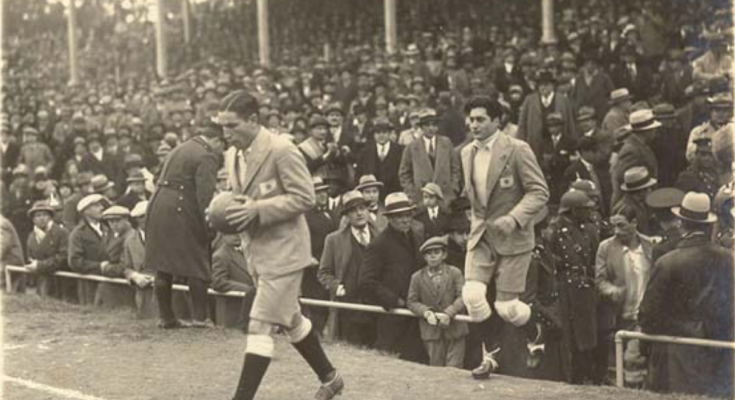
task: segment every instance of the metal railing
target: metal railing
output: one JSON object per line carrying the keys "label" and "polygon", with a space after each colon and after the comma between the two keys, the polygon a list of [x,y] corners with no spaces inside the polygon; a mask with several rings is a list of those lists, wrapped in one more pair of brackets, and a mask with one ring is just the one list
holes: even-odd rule
{"label": "metal railing", "polygon": [[735,343],[731,342],[711,340],[698,338],[677,337],[661,335],[650,335],[639,332],[622,330],[615,333],[615,352],[616,386],[620,387],[624,387],[624,361],[623,357],[624,351],[624,343],[625,339],[635,339],[643,341],[672,344],[696,346],[715,348],[722,348],[735,350]]}
{"label": "metal railing", "polygon": [[[405,308],[398,308],[387,310],[379,306],[331,301],[306,298],[299,298],[300,302],[305,305],[312,306],[374,313],[419,318],[413,312]],[[81,274],[67,271],[59,271],[54,273],[55,276],[84,280],[125,285],[130,285],[126,279],[118,278],[113,278],[96,275]],[[10,291],[12,287],[12,279],[9,272],[15,272],[27,274],[31,273],[24,266],[5,266],[6,288]],[[236,291],[220,292],[209,289],[208,294],[215,296],[241,298],[245,296],[245,292]],[[453,320],[464,322],[473,322],[468,315],[461,315],[454,315]],[[173,289],[179,291],[188,291],[189,289],[187,285],[174,284]]]}

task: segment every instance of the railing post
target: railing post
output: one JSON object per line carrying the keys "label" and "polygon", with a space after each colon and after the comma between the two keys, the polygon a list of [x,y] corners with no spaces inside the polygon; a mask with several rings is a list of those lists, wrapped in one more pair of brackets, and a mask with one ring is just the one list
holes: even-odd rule
{"label": "railing post", "polygon": [[624,349],[624,340],[619,331],[615,336],[615,360],[616,382],[616,387],[624,387],[624,361],[623,357]]}

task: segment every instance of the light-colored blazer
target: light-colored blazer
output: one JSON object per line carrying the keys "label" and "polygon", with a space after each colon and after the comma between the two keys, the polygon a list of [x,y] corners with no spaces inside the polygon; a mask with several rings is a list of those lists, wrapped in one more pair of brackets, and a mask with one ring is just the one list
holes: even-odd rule
{"label": "light-colored blazer", "polygon": [[[468,244],[468,250],[474,249],[485,232],[490,236],[490,241],[499,255],[516,255],[531,251],[534,246],[533,218],[543,207],[549,199],[549,190],[535,156],[527,142],[512,138],[501,132],[497,132],[498,137],[493,144],[491,159],[487,177],[488,201],[482,201],[475,190],[472,178],[474,159],[477,149],[473,142],[463,148],[461,155],[467,196],[470,200],[472,209],[471,228]],[[512,216],[518,225],[509,236],[503,235],[489,227],[495,220],[506,215]]]}
{"label": "light-colored blazer", "polygon": [[311,177],[302,154],[294,144],[284,137],[276,135],[262,127],[244,156],[247,166],[242,186],[237,175],[237,151],[233,146],[225,153],[225,167],[227,171],[229,183],[234,193],[247,195],[255,204],[258,214],[258,222],[241,234],[243,242],[243,251],[247,258],[248,263],[259,277],[276,277],[309,267],[311,256],[311,247],[309,231],[304,214],[315,205],[315,195]]}
{"label": "light-colored blazer", "polygon": [[410,143],[404,150],[399,171],[399,179],[402,187],[407,195],[418,205],[422,204],[421,188],[427,183],[434,182],[441,187],[444,197],[445,206],[448,206],[458,193],[461,176],[461,167],[454,151],[451,141],[447,137],[436,135],[436,154],[435,169],[432,165],[426,149],[424,140],[420,138]]}

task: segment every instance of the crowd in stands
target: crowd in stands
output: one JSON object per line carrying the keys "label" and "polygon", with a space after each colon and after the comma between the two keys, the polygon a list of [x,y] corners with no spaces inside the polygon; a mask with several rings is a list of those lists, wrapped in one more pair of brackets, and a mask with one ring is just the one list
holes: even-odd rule
{"label": "crowd in stands", "polygon": [[[80,33],[80,83],[69,86],[63,8],[40,9],[3,40],[2,120],[0,128],[3,265],[25,265],[33,274],[25,281],[40,294],[88,304],[155,309],[152,269],[143,263],[146,208],[169,152],[201,132],[221,107],[220,100],[232,90],[245,89],[258,96],[261,123],[274,134],[286,136],[299,147],[314,178],[317,206],[307,215],[314,257],[301,286],[304,297],[411,309],[420,319],[311,308],[306,310],[319,332],[357,345],[380,348],[412,361],[493,371],[533,378],[592,384],[609,384],[610,349],[617,329],[732,341],[733,159],[732,23],[729,2],[696,0],[594,1],[554,1],[556,44],[540,43],[540,1],[399,1],[398,8],[399,50],[389,55],[382,40],[382,1],[271,1],[272,67],[258,66],[254,24],[237,26],[236,16],[254,21],[253,9],[215,1],[193,7],[194,34],[190,44],[183,44],[180,27],[171,28],[169,77],[156,77],[153,27],[134,21],[124,30],[108,14],[109,23],[86,23]],[[465,104],[474,96],[487,96],[503,105],[502,133],[530,144],[551,192],[548,205],[536,220],[536,246],[523,298],[535,308],[533,331],[496,320],[490,330],[452,320],[464,310],[460,299],[470,218],[460,151],[474,141],[466,128]],[[728,352],[630,341],[625,350],[626,385],[666,392],[732,394],[732,357]],[[252,293],[254,286],[236,235],[220,235],[212,244],[211,289]],[[416,243],[373,242],[395,212],[417,208],[408,223],[416,234]],[[54,271],[68,271],[128,279],[135,291],[103,284],[91,286],[50,279]],[[222,168],[227,141],[219,139],[214,145]],[[218,176],[217,192],[229,190],[224,168]],[[499,186],[514,184],[505,176]]]}

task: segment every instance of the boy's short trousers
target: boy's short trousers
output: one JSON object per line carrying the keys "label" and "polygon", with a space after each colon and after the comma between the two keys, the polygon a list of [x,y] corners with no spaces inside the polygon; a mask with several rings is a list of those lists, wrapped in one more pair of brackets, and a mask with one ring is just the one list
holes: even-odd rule
{"label": "boy's short trousers", "polygon": [[532,257],[531,251],[515,255],[499,255],[489,241],[489,236],[486,232],[477,244],[473,249],[468,251],[466,258],[466,280],[473,280],[482,282],[488,284],[494,277],[497,291],[512,293],[523,293],[525,290],[527,274]]}
{"label": "boy's short trousers", "polygon": [[282,276],[265,278],[261,276],[257,279],[256,292],[252,307],[250,314],[251,319],[269,323],[275,325],[281,326],[287,329],[293,328],[294,323],[298,321],[298,317],[301,313],[300,303],[298,299],[300,295],[303,270],[299,270]]}

